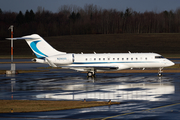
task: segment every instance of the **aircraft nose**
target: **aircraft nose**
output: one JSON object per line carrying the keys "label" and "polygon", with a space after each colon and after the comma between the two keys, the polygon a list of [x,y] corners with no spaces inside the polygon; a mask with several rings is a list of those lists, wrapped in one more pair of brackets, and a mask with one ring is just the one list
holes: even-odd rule
{"label": "aircraft nose", "polygon": [[172,61],[172,66],[175,65],[174,61],[173,63]]}
{"label": "aircraft nose", "polygon": [[168,65],[171,66],[175,65],[175,63],[171,61],[169,61]]}

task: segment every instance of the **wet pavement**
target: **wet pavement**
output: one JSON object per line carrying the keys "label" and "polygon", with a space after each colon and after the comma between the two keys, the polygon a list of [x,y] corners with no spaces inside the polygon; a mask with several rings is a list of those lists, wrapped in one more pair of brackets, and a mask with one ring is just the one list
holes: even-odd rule
{"label": "wet pavement", "polygon": [[[32,73],[24,73],[13,76],[0,75],[0,99],[16,99],[23,100],[21,99],[34,100],[82,100],[86,99],[88,101],[108,101],[108,100],[120,102],[122,104],[116,105],[87,108],[79,109],[56,111],[44,112],[22,113],[12,113],[0,114],[0,119],[4,120],[8,120],[10,119],[15,120],[19,119],[38,120],[47,119],[45,120],[54,119],[111,119],[175,119],[173,120],[179,119],[180,115],[180,73],[164,73],[162,77],[157,77],[156,73],[106,73],[97,74],[95,78],[87,78],[85,73],[80,73],[75,71],[69,70],[59,69],[61,70],[51,70],[46,72]],[[27,69],[36,69],[36,64],[21,64],[20,66],[24,67]],[[3,68],[6,68],[5,64]],[[39,64],[41,66],[43,65]]]}

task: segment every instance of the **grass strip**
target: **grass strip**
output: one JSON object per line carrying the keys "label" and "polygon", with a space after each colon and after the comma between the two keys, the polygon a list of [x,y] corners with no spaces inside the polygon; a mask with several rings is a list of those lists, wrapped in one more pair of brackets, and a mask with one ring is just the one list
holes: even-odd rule
{"label": "grass strip", "polygon": [[[17,70],[18,74],[21,73],[27,73],[40,72],[44,72],[49,70]],[[0,70],[0,74],[5,74],[6,72],[6,70]]]}
{"label": "grass strip", "polygon": [[[98,73],[158,73],[158,68],[156,71],[155,69],[149,70],[150,69],[145,70],[147,69],[143,70],[137,69],[132,70],[128,69],[129,70],[123,70],[115,71],[111,71],[97,72]],[[21,73],[26,73],[41,72],[46,72],[49,70],[18,70],[19,75]],[[180,69],[166,69],[162,71],[164,72],[162,73],[180,73]],[[0,74],[5,74],[6,72],[6,70],[0,70]],[[83,72],[81,73],[85,73],[87,72]]]}
{"label": "grass strip", "polygon": [[20,112],[38,112],[47,111],[64,110],[70,109],[85,108],[99,106],[111,105],[116,104],[120,104],[120,102],[110,102],[112,103],[106,102],[102,102],[92,101],[88,102],[80,101],[55,101],[37,100],[0,100],[0,113]]}
{"label": "grass strip", "polygon": [[[16,59],[31,59],[37,57],[33,55],[14,55],[13,58]],[[11,55],[0,55],[0,59],[11,59]]]}
{"label": "grass strip", "polygon": [[[19,64],[30,63],[34,63],[36,62],[28,61],[22,61],[18,62],[14,62],[12,63]],[[11,64],[11,62],[0,62],[0,64]]]}

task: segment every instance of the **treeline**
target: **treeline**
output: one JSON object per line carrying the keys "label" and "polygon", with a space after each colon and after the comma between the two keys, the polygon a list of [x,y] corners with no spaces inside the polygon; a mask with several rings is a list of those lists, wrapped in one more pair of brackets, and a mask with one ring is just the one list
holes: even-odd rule
{"label": "treeline", "polygon": [[59,8],[59,12],[53,13],[47,10],[45,10],[41,7],[38,7],[36,13],[32,10],[28,11],[28,9],[24,14],[20,11],[19,13],[11,12],[5,12],[0,9],[0,37],[6,37],[10,34],[8,30],[10,25],[14,25],[14,32],[15,36],[19,36],[36,33],[42,36],[53,36],[66,35],[89,34],[107,34],[130,33],[180,33],[180,9],[173,11],[164,11],[159,13],[151,11],[147,11],[143,13],[138,12],[134,11],[130,8],[128,8],[124,11],[118,11],[115,9],[103,9],[94,5],[85,5],[84,8],[73,6],[62,6]]}

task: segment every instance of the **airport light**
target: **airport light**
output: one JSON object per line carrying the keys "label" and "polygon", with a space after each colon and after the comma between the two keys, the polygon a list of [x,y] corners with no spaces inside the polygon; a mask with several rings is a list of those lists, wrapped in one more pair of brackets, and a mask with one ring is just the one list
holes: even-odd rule
{"label": "airport light", "polygon": [[13,27],[15,26],[12,25],[8,28],[11,29],[11,63],[13,63]]}
{"label": "airport light", "polygon": [[11,25],[9,28],[11,31],[11,70],[10,71],[8,70],[7,69],[6,74],[11,75],[12,75],[16,74],[16,70],[15,65],[13,62],[13,27],[15,26]]}

